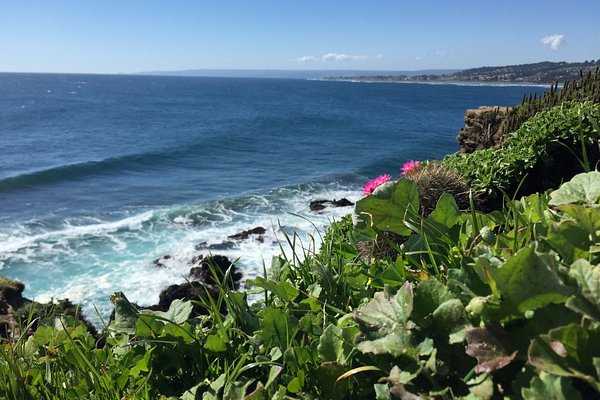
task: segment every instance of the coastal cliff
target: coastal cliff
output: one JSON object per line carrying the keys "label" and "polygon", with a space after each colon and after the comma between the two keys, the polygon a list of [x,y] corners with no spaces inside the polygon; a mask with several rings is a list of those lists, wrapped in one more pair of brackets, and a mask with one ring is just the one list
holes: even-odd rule
{"label": "coastal cliff", "polygon": [[500,107],[482,106],[477,109],[467,109],[464,119],[465,125],[461,130],[457,138],[460,148],[460,153],[471,153],[477,150],[488,148],[494,148],[498,146],[502,143],[503,139],[499,129],[503,122],[513,109],[512,107]]}

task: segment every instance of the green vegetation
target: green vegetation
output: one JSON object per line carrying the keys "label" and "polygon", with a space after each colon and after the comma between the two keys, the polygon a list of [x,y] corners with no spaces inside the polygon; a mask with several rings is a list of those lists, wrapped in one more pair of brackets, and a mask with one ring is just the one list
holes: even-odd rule
{"label": "green vegetation", "polygon": [[442,164],[461,173],[476,191],[481,191],[500,199],[503,192],[513,194],[523,179],[527,179],[524,186],[531,192],[558,186],[562,180],[571,178],[577,170],[591,171],[599,160],[598,143],[600,136],[600,104],[589,102],[580,103],[574,102],[566,102],[549,110],[537,113],[507,138],[499,149],[486,149],[467,154],[456,153],[445,158]]}
{"label": "green vegetation", "polygon": [[[264,298],[249,306],[245,294],[223,289],[220,296],[202,304],[210,315],[189,318],[193,304],[176,300],[167,312],[139,310],[118,292],[112,297],[117,313],[100,344],[76,319],[57,316],[51,326],[41,324],[34,333],[0,346],[0,373],[7,378],[0,391],[5,398],[160,398],[206,399],[363,398],[491,398],[502,394],[511,398],[537,398],[549,393],[560,398],[589,398],[600,393],[600,291],[600,256],[598,252],[600,223],[600,172],[581,173],[553,193],[532,195],[509,203],[503,213],[460,212],[452,196],[442,195],[435,210],[427,217],[420,216],[416,184],[407,179],[384,184],[358,203],[354,225],[348,217],[332,225],[319,251],[274,258],[270,274],[250,282]],[[366,240],[386,231],[408,236],[397,259],[364,260],[357,255],[356,238]],[[221,304],[226,304],[227,316],[218,312]]]}
{"label": "green vegetation", "polygon": [[507,137],[511,132],[515,132],[526,121],[534,115],[542,111],[549,111],[554,107],[569,101],[584,102],[588,101],[596,103],[600,103],[600,66],[593,70],[589,70],[585,75],[581,71],[581,78],[576,80],[566,80],[562,88],[558,91],[558,81],[547,91],[539,98],[535,95],[524,96],[522,103],[509,112],[507,117],[500,126],[497,135],[503,137]]}
{"label": "green vegetation", "polygon": [[[200,293],[196,301],[174,301],[168,311],[140,310],[121,293],[114,293],[115,318],[96,336],[78,318],[62,314],[61,309],[20,312],[23,335],[0,340],[0,397],[10,399],[319,399],[471,399],[520,398],[586,399],[600,397],[600,172],[595,171],[600,130],[600,105],[590,102],[567,102],[529,118],[499,149],[449,156],[441,163],[425,163],[396,182],[384,182],[356,204],[354,214],[332,224],[317,249],[316,240],[302,244],[297,236],[285,236],[281,256],[275,257],[265,274],[247,282],[258,301],[248,302],[248,294],[230,290],[229,274],[211,274],[220,290],[213,296]],[[487,213],[478,210],[479,197],[469,191],[468,183],[481,194],[503,199],[501,208]],[[520,184],[528,197],[500,197],[503,192],[513,195]],[[194,306],[206,309],[206,315],[191,314]]]}

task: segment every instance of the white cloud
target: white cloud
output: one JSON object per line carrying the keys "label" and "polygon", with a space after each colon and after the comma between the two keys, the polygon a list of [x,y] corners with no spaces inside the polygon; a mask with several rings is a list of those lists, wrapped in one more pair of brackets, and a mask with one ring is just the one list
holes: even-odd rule
{"label": "white cloud", "polygon": [[317,58],[313,56],[304,56],[291,60],[298,63],[314,62],[317,61]]}
{"label": "white cloud", "polygon": [[554,34],[556,35],[551,35],[543,37],[540,41],[543,44],[549,46],[551,50],[556,51],[560,48],[559,47],[565,43],[565,36],[561,34]]}
{"label": "white cloud", "polygon": [[376,58],[379,60],[383,59],[384,57],[384,55],[382,54],[378,54]]}
{"label": "white cloud", "polygon": [[425,57],[423,56],[417,56],[413,59],[416,61],[419,61],[423,59]]}
{"label": "white cloud", "polygon": [[363,55],[351,55],[336,53],[329,53],[324,55],[323,54],[322,60],[327,62],[334,61],[363,61],[368,59],[370,57]]}

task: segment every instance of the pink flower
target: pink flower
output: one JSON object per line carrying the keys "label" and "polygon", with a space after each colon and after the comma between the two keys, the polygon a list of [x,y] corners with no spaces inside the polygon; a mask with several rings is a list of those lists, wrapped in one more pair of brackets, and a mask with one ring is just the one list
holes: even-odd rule
{"label": "pink flower", "polygon": [[390,181],[392,177],[388,174],[384,174],[373,179],[363,186],[363,191],[362,189],[363,194],[368,195],[372,194],[375,189],[384,183]]}
{"label": "pink flower", "polygon": [[402,175],[405,175],[410,173],[414,171],[420,166],[420,161],[411,160],[405,163],[404,163],[401,169],[402,173]]}

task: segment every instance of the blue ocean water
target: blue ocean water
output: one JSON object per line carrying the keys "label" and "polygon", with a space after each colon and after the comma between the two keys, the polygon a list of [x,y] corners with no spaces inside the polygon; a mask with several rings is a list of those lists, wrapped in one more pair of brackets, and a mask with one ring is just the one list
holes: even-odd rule
{"label": "blue ocean water", "polygon": [[[403,161],[433,159],[458,150],[456,139],[466,109],[486,105],[515,105],[525,93],[542,92],[540,87],[358,83],[302,80],[38,74],[0,74],[0,274],[26,282],[26,296],[40,300],[68,297],[81,304],[90,315],[96,306],[104,318],[110,311],[108,295],[118,289],[140,304],[155,303],[163,286],[183,281],[199,242],[218,243],[230,235],[259,225],[268,228],[267,241],[250,240],[218,253],[239,259],[238,265],[248,278],[260,273],[278,251],[283,229],[318,238],[313,225],[323,231],[331,219],[348,213],[351,209],[328,209],[318,215],[309,211],[310,200],[346,197],[354,201],[360,198],[360,186],[368,179],[386,172],[397,176]],[[151,261],[166,254],[171,255],[166,268],[157,269]]]}

